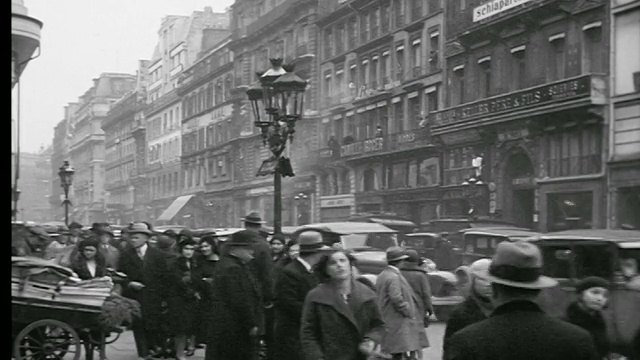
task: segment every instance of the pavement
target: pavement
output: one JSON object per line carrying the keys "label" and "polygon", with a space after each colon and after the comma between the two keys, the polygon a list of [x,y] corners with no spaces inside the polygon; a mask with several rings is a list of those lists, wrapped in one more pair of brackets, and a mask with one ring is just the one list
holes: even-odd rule
{"label": "pavement", "polygon": [[[138,360],[132,331],[124,331],[117,341],[111,344],[107,345],[106,355],[108,360]],[[423,360],[438,360],[442,359],[442,341],[444,334],[445,324],[441,322],[434,322],[426,329],[428,338],[431,346],[423,351]],[[204,360],[204,349],[197,349],[195,355],[187,359],[191,360]]]}

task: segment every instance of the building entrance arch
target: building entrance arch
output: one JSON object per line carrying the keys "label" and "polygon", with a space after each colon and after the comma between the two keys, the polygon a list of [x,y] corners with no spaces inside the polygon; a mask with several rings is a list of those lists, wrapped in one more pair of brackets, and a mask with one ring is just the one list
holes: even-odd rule
{"label": "building entrance arch", "polygon": [[533,163],[528,154],[523,149],[516,149],[507,156],[504,169],[504,210],[504,214],[510,214],[511,220],[516,226],[527,228],[534,228],[535,196],[535,175]]}

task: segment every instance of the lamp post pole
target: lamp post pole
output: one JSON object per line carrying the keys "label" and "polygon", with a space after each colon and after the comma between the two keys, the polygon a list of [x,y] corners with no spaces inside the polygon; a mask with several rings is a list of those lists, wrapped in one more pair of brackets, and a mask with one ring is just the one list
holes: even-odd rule
{"label": "lamp post pole", "polygon": [[[282,58],[270,59],[272,67],[264,73],[258,73],[259,83],[253,84],[246,92],[252,107],[255,126],[261,129],[261,133],[264,144],[269,146],[273,156],[264,162],[257,175],[274,174],[274,233],[281,233],[282,227],[282,176],[294,176],[289,159],[282,156],[287,144],[287,140],[292,141],[295,130],[295,122],[301,119],[303,110],[303,96],[308,83],[293,73],[293,66],[282,65]],[[273,166],[270,171],[262,171],[266,164]]]}
{"label": "lamp post pole", "polygon": [[63,203],[65,210],[65,225],[67,226],[69,225],[69,221],[68,217],[69,213],[69,206],[71,203],[68,197],[69,189],[72,184],[73,176],[75,172],[73,168],[68,161],[64,161],[64,165],[59,168],[59,175],[61,182],[61,187],[63,188],[65,197]]}

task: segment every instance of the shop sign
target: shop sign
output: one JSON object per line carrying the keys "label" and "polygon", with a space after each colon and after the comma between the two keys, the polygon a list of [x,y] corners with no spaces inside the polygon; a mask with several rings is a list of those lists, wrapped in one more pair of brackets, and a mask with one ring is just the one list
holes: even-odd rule
{"label": "shop sign", "polygon": [[581,97],[591,96],[593,84],[595,86],[601,82],[600,78],[593,75],[584,75],[579,77],[543,85],[529,89],[498,96],[492,98],[458,106],[436,112],[431,113],[430,116],[433,127],[439,127],[462,122],[485,116],[491,116],[510,112],[525,108],[544,105],[550,103]]}
{"label": "shop sign", "polygon": [[502,142],[520,139],[522,138],[526,138],[529,134],[529,133],[528,129],[518,129],[516,130],[512,130],[500,132],[497,134],[498,138],[499,141]]}
{"label": "shop sign", "polygon": [[249,189],[246,194],[248,195],[246,196],[253,196],[265,194],[273,192],[273,188],[271,187],[261,187],[263,188],[259,188]]}
{"label": "shop sign", "polygon": [[382,204],[383,200],[381,196],[371,195],[357,195],[357,200],[359,204]]}
{"label": "shop sign", "polygon": [[479,142],[481,139],[479,132],[475,129],[467,129],[469,130],[464,130],[452,133],[449,133],[440,135],[441,140],[446,144],[444,145],[449,145],[469,143]]}
{"label": "shop sign", "polygon": [[477,22],[481,20],[489,18],[508,10],[531,1],[532,0],[493,0],[474,8],[473,13],[473,22]]}
{"label": "shop sign", "polygon": [[534,184],[534,180],[530,177],[523,177],[521,178],[516,178],[512,179],[512,185],[517,186],[529,186]]}
{"label": "shop sign", "polygon": [[321,199],[320,203],[320,207],[323,208],[347,207],[354,206],[355,202],[354,198],[352,196],[340,198]]}
{"label": "shop sign", "polygon": [[340,154],[342,157],[351,156],[367,153],[375,152],[379,151],[384,150],[384,138],[375,138],[373,139],[369,139],[346,145],[342,145],[340,150]]}

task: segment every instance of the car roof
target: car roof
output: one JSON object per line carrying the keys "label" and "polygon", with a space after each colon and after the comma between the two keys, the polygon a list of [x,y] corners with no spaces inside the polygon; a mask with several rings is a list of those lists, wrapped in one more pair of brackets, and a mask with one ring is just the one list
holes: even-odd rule
{"label": "car roof", "polygon": [[[283,235],[290,235],[300,228],[300,226],[282,226],[281,229]],[[262,229],[266,231],[271,235],[275,234],[274,233],[274,228],[270,226],[266,226],[264,225],[263,224]]]}
{"label": "car roof", "polygon": [[347,234],[368,233],[397,233],[397,231],[377,223],[365,222],[332,222],[328,223],[320,223],[304,225],[299,228],[295,233],[299,234],[303,231],[310,230],[315,230],[323,232],[333,233],[345,235]]}
{"label": "car roof", "polygon": [[478,218],[474,220],[470,220],[469,218],[463,217],[458,218],[446,218],[436,219],[429,221],[420,223],[423,225],[427,225],[435,223],[472,223],[470,224],[477,223],[491,223],[509,225],[514,225],[506,221],[499,220],[495,219],[485,218]]}
{"label": "car roof", "polygon": [[634,230],[599,229],[577,229],[575,230],[569,230],[547,233],[532,237],[530,241],[551,241],[556,240],[579,241],[600,241],[620,243],[630,243],[640,242],[640,231]]}
{"label": "car roof", "polygon": [[429,236],[434,237],[438,237],[440,236],[439,233],[423,232],[417,232],[415,233],[409,233],[404,235],[408,237]]}
{"label": "car roof", "polygon": [[524,228],[510,227],[487,227],[485,228],[475,228],[465,229],[461,231],[464,235],[496,236],[515,237],[530,237],[542,234],[532,230]]}

